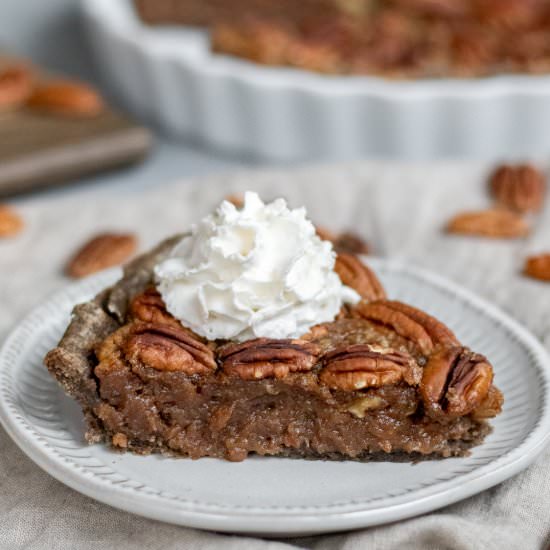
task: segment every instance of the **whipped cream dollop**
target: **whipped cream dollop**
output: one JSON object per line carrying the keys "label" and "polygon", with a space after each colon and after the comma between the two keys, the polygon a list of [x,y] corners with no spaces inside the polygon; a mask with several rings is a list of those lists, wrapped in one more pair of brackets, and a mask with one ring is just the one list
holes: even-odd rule
{"label": "whipped cream dollop", "polygon": [[256,337],[295,338],[305,333],[316,324],[333,320],[344,303],[354,303],[360,300],[356,292],[343,284],[334,270],[335,255],[331,243],[319,238],[312,223],[308,220],[304,208],[290,210],[282,198],[265,205],[256,193],[246,192],[243,206],[239,209],[225,200],[215,212],[193,227],[190,235],[183,238],[172,251],[170,256],[155,267],[156,284],[169,312],[196,333],[209,339],[225,339],[242,341]]}

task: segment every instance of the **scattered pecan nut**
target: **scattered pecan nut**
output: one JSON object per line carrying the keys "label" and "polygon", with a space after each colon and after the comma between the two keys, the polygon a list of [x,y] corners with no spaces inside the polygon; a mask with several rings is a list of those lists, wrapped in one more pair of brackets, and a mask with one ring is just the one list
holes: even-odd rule
{"label": "scattered pecan nut", "polygon": [[243,208],[244,204],[244,195],[241,193],[235,193],[225,196],[225,200],[233,204],[236,208],[240,209]]}
{"label": "scattered pecan nut", "polygon": [[137,246],[137,238],[132,234],[103,233],[93,238],[77,251],[67,264],[65,271],[67,275],[77,278],[86,276],[98,271],[123,263],[126,260],[133,254]]}
{"label": "scattered pecan nut", "polygon": [[542,254],[528,257],[525,262],[524,273],[529,277],[544,281],[550,281],[550,252],[545,254]]}
{"label": "scattered pecan nut", "polygon": [[61,115],[81,117],[93,117],[97,116],[103,112],[105,107],[103,100],[99,94],[92,88],[86,84],[72,81],[60,80],[45,83],[37,86],[27,100],[26,105],[30,108],[49,113]]}
{"label": "scattered pecan nut", "polygon": [[195,335],[186,329],[152,323],[137,324],[126,342],[124,349],[127,359],[132,363],[140,363],[160,371],[175,372],[182,372],[186,374],[206,374],[215,370],[217,366],[214,357],[213,351]]}
{"label": "scattered pecan nut", "polygon": [[0,238],[5,237],[11,237],[17,235],[23,228],[24,224],[22,219],[12,208],[7,205],[0,204]]}
{"label": "scattered pecan nut", "polygon": [[435,351],[425,366],[420,387],[420,391],[427,413],[434,415],[444,415],[455,417],[467,415],[480,406],[487,396],[493,380],[493,370],[486,358],[463,347],[456,346],[454,347],[443,347]]}
{"label": "scattered pecan nut", "polygon": [[391,327],[396,333],[413,342],[424,355],[429,355],[437,345],[446,344],[458,344],[458,340],[449,328],[435,318],[424,312],[413,307],[398,301],[381,300],[368,303],[360,302],[352,311],[352,315]]}
{"label": "scattered pecan nut", "polygon": [[320,381],[332,389],[338,389],[346,391],[354,391],[370,387],[377,387],[394,384],[404,380],[411,385],[416,385],[420,382],[421,374],[421,369],[410,355],[402,352],[364,344],[356,344],[337,349],[327,354],[323,359],[324,367],[320,374]]}
{"label": "scattered pecan nut", "polygon": [[502,165],[495,170],[490,177],[489,182],[490,191],[498,203],[503,206],[519,212],[539,211],[544,203],[545,189],[545,179],[543,174],[536,168],[527,164],[515,165]]}
{"label": "scattered pecan nut", "polygon": [[218,356],[226,373],[231,375],[235,375],[245,380],[255,380],[272,377],[282,378],[290,373],[310,371],[315,364],[320,351],[317,345],[304,340],[258,338],[241,343],[228,344],[221,349]]}
{"label": "scattered pecan nut", "polygon": [[365,300],[377,300],[384,299],[386,296],[384,288],[373,271],[364,264],[361,261],[357,256],[345,253],[341,253],[337,256],[334,269],[339,276],[343,284],[352,288]]}
{"label": "scattered pecan nut", "polygon": [[149,287],[142,293],[134,297],[129,306],[129,313],[132,318],[148,323],[163,324],[181,326],[179,321],[169,314],[166,308],[161,296],[154,287]]}
{"label": "scattered pecan nut", "polygon": [[28,67],[21,64],[11,64],[0,70],[0,110],[15,108],[23,104],[31,92],[33,82],[32,74]]}
{"label": "scattered pecan nut", "polygon": [[447,226],[447,231],[451,233],[496,238],[518,238],[527,236],[529,232],[529,226],[525,220],[518,214],[512,211],[497,209],[489,209],[489,210],[466,212],[459,214],[450,220]]}

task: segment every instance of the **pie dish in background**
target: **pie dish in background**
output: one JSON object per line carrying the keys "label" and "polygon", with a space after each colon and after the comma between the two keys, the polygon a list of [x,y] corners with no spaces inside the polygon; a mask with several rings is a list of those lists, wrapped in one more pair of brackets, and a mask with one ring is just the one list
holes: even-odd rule
{"label": "pie dish in background", "polygon": [[149,27],[141,22],[130,0],[85,0],[83,6],[91,42],[106,80],[135,113],[177,135],[192,138],[220,149],[278,159],[337,159],[377,155],[416,158],[458,155],[485,156],[546,154],[550,141],[546,129],[550,120],[550,76],[497,76],[469,79],[431,79],[403,81],[390,81],[375,77],[326,76],[290,68],[266,67],[228,56],[211,53],[206,33],[196,28],[178,27]]}

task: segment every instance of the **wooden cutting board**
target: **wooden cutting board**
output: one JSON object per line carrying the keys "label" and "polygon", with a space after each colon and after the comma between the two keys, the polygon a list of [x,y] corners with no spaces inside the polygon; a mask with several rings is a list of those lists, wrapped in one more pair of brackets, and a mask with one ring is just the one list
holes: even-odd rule
{"label": "wooden cutting board", "polygon": [[36,112],[24,109],[0,113],[0,196],[6,196],[68,182],[90,174],[136,162],[144,157],[151,147],[152,135],[148,130],[130,121],[123,116],[108,109],[102,114],[94,118],[74,118]]}

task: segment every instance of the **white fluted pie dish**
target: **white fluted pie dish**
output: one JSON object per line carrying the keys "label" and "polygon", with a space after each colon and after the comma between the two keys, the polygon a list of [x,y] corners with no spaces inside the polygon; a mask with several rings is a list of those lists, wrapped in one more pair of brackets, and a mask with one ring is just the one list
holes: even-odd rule
{"label": "white fluted pie dish", "polygon": [[550,439],[550,361],[543,347],[530,333],[492,305],[440,277],[400,263],[369,258],[369,264],[375,269],[391,296],[426,310],[446,323],[465,344],[488,356],[494,365],[495,383],[506,397],[502,414],[490,421],[494,431],[468,457],[429,461],[417,464],[384,462],[373,463],[314,461],[281,458],[253,457],[237,464],[209,458],[197,460],[118,454],[101,445],[87,445],[83,439],[84,423],[79,406],[63,394],[42,363],[45,353],[56,344],[67,324],[72,306],[89,298],[121,276],[119,270],[108,271],[72,285],[29,314],[11,334],[0,352],[0,422],[23,451],[43,469],[73,489],[114,507],[162,521],[213,530],[283,536],[339,531],[386,523],[425,513],[465,498],[500,483],[528,466],[543,449]]}
{"label": "white fluted pie dish", "polygon": [[130,0],[83,0],[83,12],[91,44],[106,81],[127,107],[143,119],[160,126],[172,134],[192,139],[222,150],[284,160],[313,159],[347,159],[368,156],[391,156],[410,159],[449,156],[527,156],[547,154],[550,146],[550,76],[500,76],[481,79],[394,81],[373,77],[331,77],[292,69],[267,67],[210,52],[207,33],[183,27],[149,27],[141,23]]}

